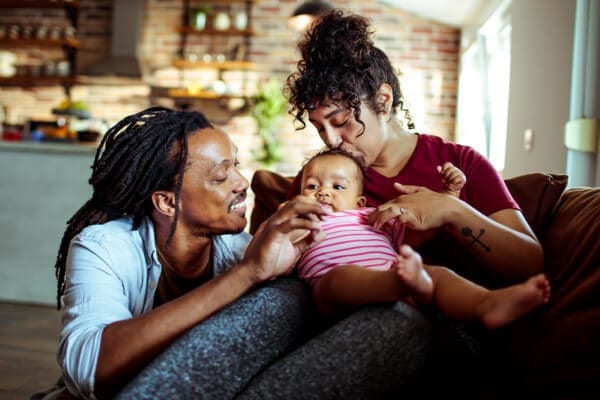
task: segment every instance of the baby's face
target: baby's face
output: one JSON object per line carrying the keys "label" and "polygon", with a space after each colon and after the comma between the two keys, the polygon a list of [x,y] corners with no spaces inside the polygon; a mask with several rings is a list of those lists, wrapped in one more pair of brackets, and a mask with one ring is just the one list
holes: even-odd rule
{"label": "baby's face", "polygon": [[364,206],[365,198],[361,196],[362,190],[362,175],[357,165],[351,160],[346,157],[339,155],[325,155],[314,159],[305,166],[302,176],[301,194],[307,196],[314,198],[331,211],[343,211]]}

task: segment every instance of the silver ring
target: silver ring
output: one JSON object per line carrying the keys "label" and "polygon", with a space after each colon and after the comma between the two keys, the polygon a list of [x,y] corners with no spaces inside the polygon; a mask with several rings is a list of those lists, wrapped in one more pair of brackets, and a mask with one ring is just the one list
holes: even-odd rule
{"label": "silver ring", "polygon": [[406,209],[402,207],[399,209],[400,215],[403,215],[406,211]]}

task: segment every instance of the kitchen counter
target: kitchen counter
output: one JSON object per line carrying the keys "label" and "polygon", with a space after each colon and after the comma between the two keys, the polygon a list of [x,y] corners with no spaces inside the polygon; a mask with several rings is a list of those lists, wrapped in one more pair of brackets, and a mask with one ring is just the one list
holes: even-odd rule
{"label": "kitchen counter", "polygon": [[59,246],[67,221],[91,195],[91,187],[88,182],[97,144],[26,142],[0,142],[0,143],[0,238],[0,300],[30,303],[55,304],[56,282],[54,271],[54,264]]}
{"label": "kitchen counter", "polygon": [[55,142],[15,141],[0,141],[0,152],[8,151],[15,152],[35,152],[53,154],[87,154],[95,152],[98,144],[94,143],[66,142],[67,143]]}

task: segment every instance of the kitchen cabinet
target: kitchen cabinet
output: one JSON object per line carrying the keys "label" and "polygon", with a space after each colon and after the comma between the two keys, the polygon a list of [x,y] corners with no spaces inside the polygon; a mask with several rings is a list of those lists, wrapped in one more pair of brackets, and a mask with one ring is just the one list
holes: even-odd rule
{"label": "kitchen cabinet", "polygon": [[76,36],[80,5],[79,1],[57,0],[2,0],[0,4],[0,9],[30,9],[34,10],[47,9],[64,9],[66,24],[48,26],[44,24],[30,24],[15,16],[15,21],[8,24],[3,23],[0,27],[0,49],[21,52],[31,49],[38,49],[42,52],[54,49],[62,49],[64,58],[56,60],[46,60],[44,64],[26,65],[17,65],[13,76],[0,76],[0,85],[27,86],[62,85],[68,96],[71,86],[75,85],[76,67],[76,56],[80,43]]}
{"label": "kitchen cabinet", "polygon": [[1,239],[0,244],[0,277],[0,301],[13,301],[56,305],[56,280],[53,267],[61,238],[66,227],[66,222],[74,213],[92,195],[92,188],[88,183],[90,175],[90,166],[94,161],[96,146],[53,143],[37,143],[25,142],[13,143],[0,141],[0,183],[4,189],[0,193],[0,235]]}
{"label": "kitchen cabinet", "polygon": [[[255,69],[254,63],[248,61],[248,54],[251,44],[251,38],[254,34],[251,17],[254,0],[220,0],[216,1],[202,0],[185,0],[181,26],[179,27],[180,41],[177,58],[173,60],[173,66],[180,71],[180,87],[169,90],[169,96],[183,102],[195,99],[217,99],[244,98],[248,96],[247,84],[249,72]],[[197,85],[189,81],[190,72],[204,70],[216,72],[216,84],[210,85]],[[230,85],[225,75],[229,71],[234,71],[238,73],[238,81],[236,85]]]}

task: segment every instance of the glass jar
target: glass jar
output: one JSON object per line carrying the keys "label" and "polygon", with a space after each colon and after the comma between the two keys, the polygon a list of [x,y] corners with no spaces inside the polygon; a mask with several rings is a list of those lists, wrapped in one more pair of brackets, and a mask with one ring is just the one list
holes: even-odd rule
{"label": "glass jar", "polygon": [[231,23],[229,15],[225,12],[219,12],[215,15],[214,22],[214,28],[217,30],[226,30],[230,28]]}
{"label": "glass jar", "polygon": [[234,25],[236,29],[240,30],[244,30],[247,28],[248,18],[246,13],[244,10],[240,10],[235,14],[234,21]]}

